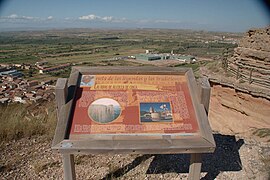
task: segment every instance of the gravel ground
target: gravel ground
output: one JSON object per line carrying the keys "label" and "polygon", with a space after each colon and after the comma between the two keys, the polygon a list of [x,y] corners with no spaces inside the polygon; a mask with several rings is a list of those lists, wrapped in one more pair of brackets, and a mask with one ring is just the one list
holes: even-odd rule
{"label": "gravel ground", "polygon": [[[76,173],[77,179],[154,179],[187,179],[189,163],[189,155],[174,154],[172,155],[76,155],[75,159],[76,167]],[[267,167],[264,163],[267,158],[270,162],[270,143],[260,142],[253,139],[242,139],[238,137],[228,135],[214,134],[217,146],[215,154],[206,154],[203,156],[202,179],[260,179],[265,180],[269,179],[269,168],[267,174]],[[63,173],[61,155],[53,153],[50,148],[51,142],[43,137],[34,137],[34,138],[8,142],[2,142],[0,152],[0,179],[63,179]]]}

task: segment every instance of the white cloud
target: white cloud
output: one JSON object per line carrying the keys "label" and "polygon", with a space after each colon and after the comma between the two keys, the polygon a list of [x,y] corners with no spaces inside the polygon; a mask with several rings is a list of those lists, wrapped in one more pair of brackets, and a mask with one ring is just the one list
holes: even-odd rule
{"label": "white cloud", "polygon": [[[111,16],[99,16],[94,14],[90,14],[88,15],[84,15],[77,18],[67,17],[62,19],[63,22],[66,23],[73,22],[77,20],[88,22],[89,21],[95,22],[114,23],[134,23],[140,25],[159,24],[179,23],[182,23],[180,22],[170,20],[162,19],[161,20],[157,19],[156,20],[150,19],[136,19],[138,20],[123,18],[118,18]],[[20,21],[23,22],[42,22],[49,21],[55,19],[53,16],[44,17],[44,18],[39,17],[23,16],[18,15],[14,13],[8,16],[4,16],[0,17],[0,21],[3,22],[13,22],[15,23]],[[60,19],[56,20],[60,22],[62,20]]]}
{"label": "white cloud", "polygon": [[[104,16],[104,17],[93,14],[88,14],[90,15],[86,15],[78,17],[79,20],[88,21],[99,22],[116,23],[134,23],[140,25],[157,24],[169,24],[174,23],[178,24],[183,22],[180,21],[173,20],[161,19],[139,19],[135,20],[124,18],[118,18],[111,16]],[[65,19],[67,20],[66,17]]]}
{"label": "white cloud", "polygon": [[22,19],[26,20],[39,19],[37,17],[25,16],[20,16],[16,14],[12,14],[8,16],[4,16],[0,18],[3,19]]}
{"label": "white cloud", "polygon": [[6,17],[9,18],[14,19],[18,18],[18,15],[16,14],[12,14],[9,16]]}
{"label": "white cloud", "polygon": [[41,26],[49,25],[57,27],[59,26],[66,27],[75,27],[73,26],[89,27],[91,21],[91,27],[97,25],[97,26],[106,27],[112,25],[115,27],[119,26],[124,27],[175,27],[186,28],[199,27],[201,24],[196,23],[177,21],[178,20],[158,19],[147,19],[149,18],[141,19],[129,19],[122,17],[104,16],[100,16],[93,14],[85,15],[78,17],[56,18],[52,16],[42,17],[36,17],[19,15],[14,13],[6,16],[0,16],[0,23],[7,23],[8,25],[13,24],[17,26],[23,25],[25,26],[29,24],[34,27],[35,26]]}
{"label": "white cloud", "polygon": [[79,17],[80,20],[94,20],[102,18],[93,14],[91,14],[89,15]]}
{"label": "white cloud", "polygon": [[160,20],[156,20],[153,22],[158,23],[168,23],[177,22],[175,21],[167,20],[161,19]]}
{"label": "white cloud", "polygon": [[106,16],[100,19],[102,19],[103,20],[109,22],[107,21],[112,21],[113,19],[113,17],[111,16]]}
{"label": "white cloud", "polygon": [[95,15],[93,14],[88,14],[90,15],[81,16],[78,18],[79,20],[92,21],[107,22],[112,22],[117,23],[121,22],[125,22],[128,20],[125,18],[116,18],[112,16],[103,16],[105,17]]}
{"label": "white cloud", "polygon": [[[12,15],[4,16],[0,16],[0,23],[8,23],[9,25],[12,24],[18,26],[22,25],[26,26],[30,25],[34,27],[36,24],[36,26],[45,25],[52,23],[55,23],[54,18],[53,16],[43,17],[37,17],[27,16],[15,14],[10,14]],[[61,19],[60,21],[57,22],[61,22]]]}
{"label": "white cloud", "polygon": [[137,23],[142,23],[142,24],[146,23],[150,23],[151,21],[148,19],[142,19],[140,20],[136,20]]}
{"label": "white cloud", "polygon": [[8,22],[12,23],[25,22],[25,23],[28,22],[44,22],[50,20],[54,19],[53,18],[53,16],[49,16],[45,18],[37,17],[27,16],[23,16],[15,14],[10,14],[12,15],[4,16],[0,16],[0,22]]}
{"label": "white cloud", "polygon": [[22,16],[22,19],[32,20],[33,19],[38,19],[40,18],[28,16]]}

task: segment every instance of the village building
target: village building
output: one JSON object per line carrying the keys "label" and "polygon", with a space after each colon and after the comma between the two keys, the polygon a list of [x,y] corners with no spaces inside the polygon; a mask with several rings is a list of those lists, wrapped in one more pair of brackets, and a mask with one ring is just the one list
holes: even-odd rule
{"label": "village building", "polygon": [[70,67],[70,64],[62,64],[60,65],[48,68],[40,69],[39,68],[39,72],[40,74],[47,73],[51,72],[56,71]]}
{"label": "village building", "polygon": [[0,98],[0,103],[2,104],[6,104],[11,100],[9,98],[3,97],[5,98]]}
{"label": "village building", "polygon": [[13,67],[20,68],[23,66],[20,64],[13,64]]}
{"label": "village building", "polygon": [[23,97],[19,96],[14,96],[13,98],[13,102],[17,102],[25,104],[26,102],[26,101]]}
{"label": "village building", "polygon": [[0,66],[0,72],[3,72],[9,70],[5,67]]}
{"label": "village building", "polygon": [[1,75],[0,78],[0,103],[7,103],[14,102],[23,103],[27,103],[27,101],[33,101],[44,100],[49,101],[54,98],[54,87],[56,87],[52,85],[48,85],[54,83],[51,80],[45,81],[41,83],[40,82],[35,80],[31,81],[28,81],[22,78],[14,77],[7,75]]}
{"label": "village building", "polygon": [[32,80],[34,81],[27,82],[27,84],[30,88],[31,87],[38,85],[38,81],[36,80]]}
{"label": "village building", "polygon": [[47,81],[42,81],[41,84],[46,85],[50,85],[55,81],[51,80],[45,80]]}
{"label": "village building", "polygon": [[48,61],[43,60],[43,61],[36,62],[35,65],[38,66],[42,66],[48,64]]}
{"label": "village building", "polygon": [[31,98],[35,97],[35,94],[31,93],[24,93],[24,96],[30,99]]}
{"label": "village building", "polygon": [[32,65],[30,64],[23,64],[21,67],[21,69],[25,69],[28,70],[32,68]]}

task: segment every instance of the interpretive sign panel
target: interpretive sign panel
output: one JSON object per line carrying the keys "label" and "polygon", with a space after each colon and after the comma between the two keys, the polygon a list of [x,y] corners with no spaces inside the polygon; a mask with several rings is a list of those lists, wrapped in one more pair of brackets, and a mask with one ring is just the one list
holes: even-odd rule
{"label": "interpretive sign panel", "polygon": [[192,153],[213,152],[215,144],[204,107],[200,102],[198,87],[191,69],[175,68],[145,67],[74,67],[68,81],[64,79],[58,80],[58,84],[56,88],[56,95],[58,106],[58,122],[52,148],[63,153],[158,153]]}
{"label": "interpretive sign panel", "polygon": [[65,179],[75,179],[74,153],[81,153],[85,154],[116,153],[168,154],[173,153],[191,153],[189,179],[199,179],[201,166],[201,153],[213,152],[215,148],[215,143],[207,117],[206,111],[208,111],[210,94],[210,86],[207,80],[198,87],[191,69],[175,68],[143,67],[73,67],[69,80],[62,78],[57,80],[56,89],[56,94],[58,113],[58,121],[53,142],[52,149],[63,154],[64,174]]}
{"label": "interpretive sign panel", "polygon": [[198,124],[188,85],[187,79],[185,75],[146,75],[110,74],[91,74],[80,76],[80,84],[76,92],[75,99],[74,113],[70,135],[70,139],[79,134],[141,134],[145,133],[148,134],[163,133],[168,134],[181,133],[185,134],[198,132]]}

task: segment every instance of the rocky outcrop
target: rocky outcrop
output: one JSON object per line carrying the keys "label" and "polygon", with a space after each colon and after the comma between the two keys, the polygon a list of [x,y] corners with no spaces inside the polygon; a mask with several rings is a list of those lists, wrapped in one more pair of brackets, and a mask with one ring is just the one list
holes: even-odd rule
{"label": "rocky outcrop", "polygon": [[243,82],[248,82],[251,84],[257,85],[264,88],[270,88],[270,27],[268,27],[263,29],[259,29],[249,30],[239,44],[239,47],[235,48],[233,56],[228,60],[228,71],[232,73],[236,78]]}
{"label": "rocky outcrop", "polygon": [[[225,87],[220,85],[213,85],[211,89],[211,95],[209,111],[209,120],[212,130],[220,132],[223,134],[242,134],[243,136],[247,135],[251,133],[256,129],[265,128],[270,128],[269,118],[270,116],[270,101],[264,98],[256,97],[252,95],[246,93],[240,92],[237,90],[229,87]],[[270,140],[269,136],[266,140]]]}

